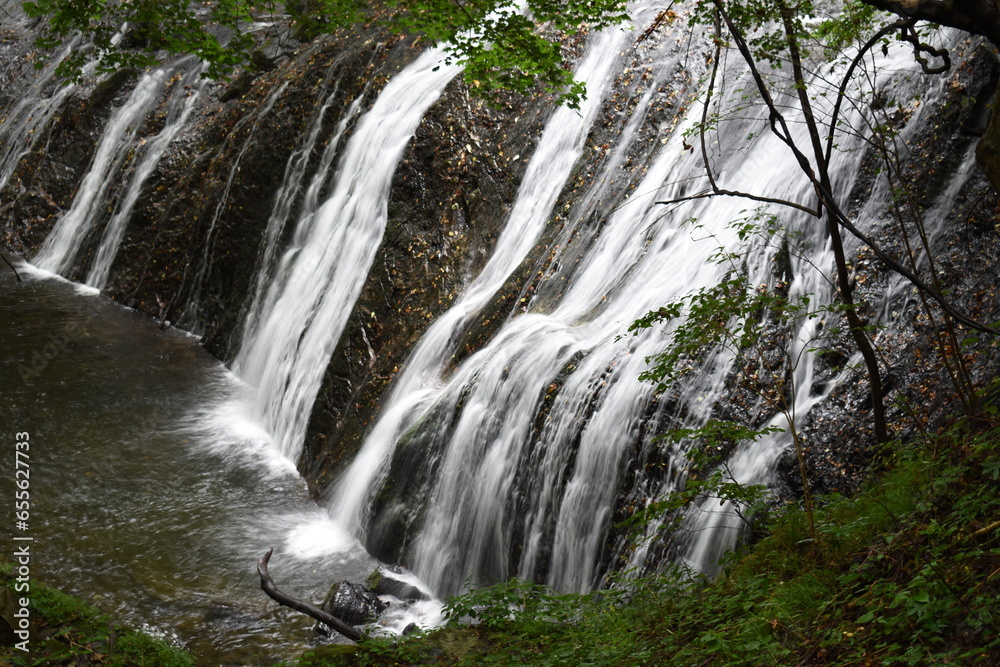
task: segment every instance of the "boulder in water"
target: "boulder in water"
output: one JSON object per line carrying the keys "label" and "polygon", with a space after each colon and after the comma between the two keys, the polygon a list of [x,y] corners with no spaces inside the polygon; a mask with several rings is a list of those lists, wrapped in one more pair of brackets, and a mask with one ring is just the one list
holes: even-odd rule
{"label": "boulder in water", "polygon": [[369,588],[377,595],[389,595],[404,601],[411,601],[428,600],[432,597],[415,585],[404,580],[395,577],[393,572],[380,568],[372,572],[367,581]]}
{"label": "boulder in water", "polygon": [[359,584],[354,584],[347,581],[341,581],[332,586],[322,604],[321,609],[347,623],[354,625],[369,623],[377,619],[379,615],[387,609],[389,605],[378,598],[376,593]]}

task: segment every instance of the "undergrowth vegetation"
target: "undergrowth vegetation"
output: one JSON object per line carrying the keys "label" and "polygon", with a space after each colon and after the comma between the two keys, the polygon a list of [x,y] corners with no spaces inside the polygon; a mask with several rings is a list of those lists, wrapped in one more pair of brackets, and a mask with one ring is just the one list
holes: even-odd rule
{"label": "undergrowth vegetation", "polygon": [[[195,664],[187,653],[161,640],[140,632],[118,626],[110,618],[84,602],[33,580],[28,596],[32,635],[26,652],[11,646],[0,646],[0,664],[21,667],[59,665],[106,665],[112,667],[191,667]],[[11,564],[4,563],[0,572],[0,599],[9,600],[8,593],[13,594],[15,580],[11,573]],[[24,592],[15,594],[19,597],[25,596]]]}
{"label": "undergrowth vegetation", "polygon": [[751,547],[728,558],[720,574],[710,581],[679,568],[652,577],[618,579],[610,588],[585,595],[561,595],[534,583],[512,581],[454,598],[448,603],[449,623],[445,628],[400,640],[369,640],[357,648],[333,647],[304,655],[302,666],[442,664],[467,665],[859,665],[1000,664],[1000,448],[1000,422],[993,413],[978,420],[965,420],[942,433],[908,443],[891,442],[880,454],[877,473],[856,497],[820,497],[816,509],[816,538],[812,538],[803,512],[793,507],[771,517],[769,535]]}
{"label": "undergrowth vegetation", "polygon": [[[1000,664],[1000,437],[1000,419],[993,412],[978,420],[964,420],[944,432],[907,443],[892,442],[884,448],[868,485],[854,497],[827,496],[816,499],[816,538],[812,539],[804,513],[794,506],[768,516],[767,537],[728,558],[719,575],[709,580],[680,568],[647,577],[620,576],[606,588],[587,595],[559,594],[539,584],[514,580],[450,599],[447,626],[397,639],[369,638],[357,646],[330,645],[305,654],[295,663],[301,667],[388,665],[857,665]],[[0,663],[15,665],[94,665],[182,667],[195,664],[191,657],[164,642],[118,626],[93,607],[33,581],[30,607],[34,631],[29,654],[7,647],[0,648]],[[0,575],[3,587],[12,592],[14,580],[7,564]]]}

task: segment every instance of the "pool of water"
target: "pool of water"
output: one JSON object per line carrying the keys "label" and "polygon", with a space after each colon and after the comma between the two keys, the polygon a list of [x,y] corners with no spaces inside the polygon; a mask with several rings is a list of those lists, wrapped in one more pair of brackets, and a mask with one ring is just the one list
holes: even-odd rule
{"label": "pool of water", "polygon": [[[255,561],[271,546],[275,550],[269,567],[278,587],[289,594],[318,603],[330,585],[339,580],[363,581],[378,563],[309,499],[305,484],[264,433],[243,415],[248,390],[187,333],[165,327],[96,293],[22,264],[20,284],[5,265],[0,272],[0,418],[6,445],[20,432],[30,433],[31,515],[27,531],[16,531],[10,518],[2,531],[32,536],[32,576],[91,602],[122,621],[161,633],[192,649],[204,664],[270,664],[322,641],[311,630],[314,622],[271,601],[260,591]],[[13,506],[14,447],[3,447],[0,497]],[[386,623],[434,622],[435,608],[396,613]]]}

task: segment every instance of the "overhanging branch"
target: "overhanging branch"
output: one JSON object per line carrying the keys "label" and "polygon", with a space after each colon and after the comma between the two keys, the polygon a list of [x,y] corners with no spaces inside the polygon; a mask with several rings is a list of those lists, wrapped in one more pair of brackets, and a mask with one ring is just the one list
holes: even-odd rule
{"label": "overhanging branch", "polygon": [[944,311],[958,322],[981,332],[1000,335],[1000,330],[981,323],[959,311],[946,300],[943,295],[921,279],[913,272],[885,252],[869,237],[859,230],[840,208],[831,192],[820,182],[807,158],[794,142],[785,120],[778,109],[756,64],[745,38],[726,10],[721,0],[713,0],[741,54],[746,62],[763,101],[769,111],[769,124],[772,132],[789,147],[800,167],[811,183],[822,205],[828,207],[835,217],[838,225],[870,247],[876,255],[887,267],[903,276],[913,285],[933,299]]}
{"label": "overhanging branch", "polygon": [[17,283],[21,283],[22,281],[16,269],[12,263],[8,260],[6,256],[0,254],[4,261],[10,268],[13,272],[15,276]]}
{"label": "overhanging branch", "polygon": [[914,19],[927,21],[954,28],[985,37],[995,45],[1000,46],[1000,5],[992,0],[861,0],[866,4],[876,8],[893,13],[906,19]]}

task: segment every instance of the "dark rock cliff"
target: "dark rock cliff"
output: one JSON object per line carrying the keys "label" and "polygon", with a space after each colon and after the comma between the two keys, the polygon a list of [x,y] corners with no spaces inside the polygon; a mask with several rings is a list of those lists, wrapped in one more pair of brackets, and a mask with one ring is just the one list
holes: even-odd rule
{"label": "dark rock cliff", "polygon": [[[187,131],[172,143],[138,200],[105,291],[117,301],[201,334],[206,348],[222,360],[230,360],[239,346],[241,318],[253,288],[274,195],[327,82],[337,80],[339,101],[324,120],[319,146],[328,141],[349,103],[361,96],[369,106],[388,79],[419,53],[412,40],[374,32],[337,35],[270,54],[275,62],[229,86],[212,84],[200,100]],[[474,98],[458,79],[425,116],[396,171],[382,247],[326,373],[299,467],[317,495],[324,491],[344,461],[356,451],[411,346],[483,265],[505,220],[534,145],[551,108],[550,98],[506,98],[494,107]],[[635,106],[643,80],[644,54],[639,49],[628,72],[622,74],[589,139],[587,150],[556,208],[558,212],[534,250],[465,335],[462,355],[478,349],[533,294],[539,304],[559,298],[560,280],[584,254],[605,219],[651,159],[660,134],[684,108],[685,73],[663,82],[642,132],[605,201],[579,203]],[[108,119],[139,75],[125,72],[79,86],[42,130],[0,193],[0,237],[5,251],[31,258],[59,216],[69,208]],[[962,309],[986,322],[1000,320],[998,200],[983,176],[972,176],[953,198],[952,222],[935,241],[944,251],[937,269],[943,285]],[[905,179],[923,184],[922,206],[929,206],[974,146],[984,109],[965,100],[989,96],[995,56],[971,40],[948,78],[949,97],[937,103],[913,153],[903,157]],[[850,491],[871,461],[870,400],[860,377],[844,385],[802,425],[817,491]],[[879,340],[893,400],[906,398],[909,407],[894,408],[894,422],[905,425],[915,412],[923,427],[932,427],[937,416],[954,409],[940,366],[931,361],[938,334],[915,298],[898,303],[899,330]],[[20,87],[34,76],[30,34],[7,28],[0,49],[4,69],[0,108],[11,109]],[[855,246],[852,259],[862,302],[875,303],[889,276],[867,250]],[[964,352],[982,382],[997,375],[995,343],[985,337]],[[391,559],[401,554],[415,515],[384,523],[381,555]],[[627,474],[620,480],[615,524],[626,518],[642,499],[634,477]],[[421,473],[420,447],[400,447],[392,471]],[[657,453],[636,448],[628,467],[636,475],[661,469]],[[817,382],[827,382],[852,349],[845,337],[841,350],[829,354]],[[564,222],[573,206],[589,206],[588,223],[562,237]],[[901,253],[900,236],[887,219],[875,235],[890,250]],[[610,533],[604,563],[623,559],[622,530]],[[782,480],[789,498],[797,493],[797,473],[790,459],[783,462]],[[861,198],[880,167],[872,155],[862,157],[868,177],[854,195]],[[152,136],[163,122],[163,108],[149,116],[139,136]],[[405,491],[403,482],[379,497],[386,506]],[[558,239],[564,246],[556,267],[550,247]],[[652,411],[647,429],[662,428]],[[95,250],[85,246],[82,260]]]}
{"label": "dark rock cliff", "polygon": [[[144,186],[126,231],[104,292],[117,301],[202,335],[205,348],[226,362],[239,348],[242,322],[263,253],[263,236],[287,163],[326,91],[336,84],[337,100],[324,118],[315,154],[328,142],[350,103],[362,95],[364,109],[375,99],[387,80],[421,52],[412,40],[372,30],[365,33],[343,33],[304,44],[286,43],[268,62],[267,71],[240,76],[230,84],[209,84],[184,131],[171,145]],[[553,104],[542,95],[533,100],[510,96],[489,104],[470,95],[462,80],[456,80],[425,116],[396,171],[383,246],[327,372],[300,467],[319,491],[342,459],[355,450],[378,405],[378,397],[405,358],[409,346],[484,263],[503,224],[536,139]],[[139,74],[125,71],[99,81],[81,83],[21,159],[2,193],[0,220],[6,251],[32,258],[59,217],[69,209],[110,115],[125,99]],[[34,52],[28,31],[11,30],[6,45],[7,93],[36,75],[30,63],[47,55]],[[91,233],[70,278],[81,279],[96,249],[100,228]],[[139,131],[139,137],[150,137],[163,126],[165,100]],[[166,90],[163,99],[191,91]],[[307,173],[317,167],[318,155],[312,155]],[[12,95],[0,100],[8,109],[16,98]]]}

